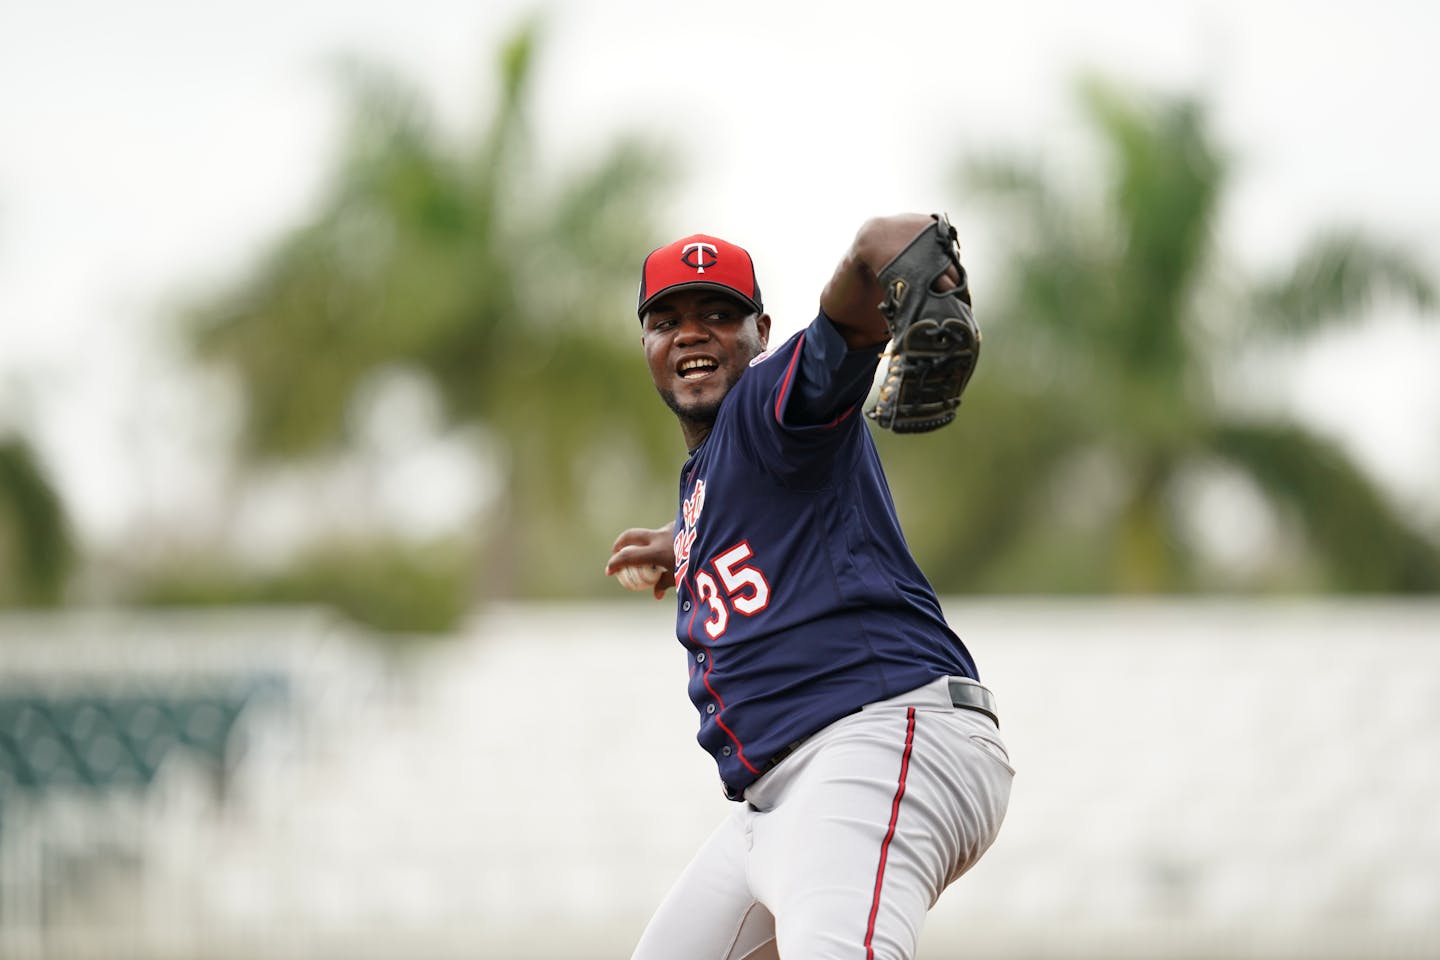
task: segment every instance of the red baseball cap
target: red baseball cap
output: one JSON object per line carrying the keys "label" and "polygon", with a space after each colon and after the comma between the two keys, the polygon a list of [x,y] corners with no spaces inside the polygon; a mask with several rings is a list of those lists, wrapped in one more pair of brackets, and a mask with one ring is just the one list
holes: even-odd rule
{"label": "red baseball cap", "polygon": [[649,305],[661,295],[681,290],[700,288],[713,289],[736,297],[759,313],[764,311],[751,257],[745,249],[716,237],[696,233],[650,252],[644,262],[639,290],[637,314],[642,318]]}

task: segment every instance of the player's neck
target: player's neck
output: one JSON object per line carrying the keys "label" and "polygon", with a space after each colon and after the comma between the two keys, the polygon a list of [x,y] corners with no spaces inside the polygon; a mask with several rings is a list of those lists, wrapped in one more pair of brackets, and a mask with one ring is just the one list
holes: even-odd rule
{"label": "player's neck", "polygon": [[679,421],[687,450],[692,454],[696,451],[708,436],[713,427],[713,422],[703,422],[680,417]]}
{"label": "player's neck", "polygon": [[675,416],[682,432],[687,449],[692,452],[701,445],[713,427],[718,409],[703,404],[687,406],[679,402],[673,393],[662,390],[660,395]]}

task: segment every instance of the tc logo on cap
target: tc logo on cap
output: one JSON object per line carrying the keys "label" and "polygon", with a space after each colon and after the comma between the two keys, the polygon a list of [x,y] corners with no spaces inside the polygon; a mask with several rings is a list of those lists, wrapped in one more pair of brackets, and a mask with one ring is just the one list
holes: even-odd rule
{"label": "tc logo on cap", "polygon": [[696,233],[651,251],[642,265],[637,311],[642,321],[649,305],[659,297],[671,292],[695,289],[714,290],[739,299],[757,314],[763,312],[760,289],[755,277],[753,261],[744,248],[712,235]]}
{"label": "tc logo on cap", "polygon": [[718,261],[718,251],[715,245],[704,242],[693,242],[688,244],[682,249],[681,261],[701,273],[705,273],[705,268],[714,266]]}

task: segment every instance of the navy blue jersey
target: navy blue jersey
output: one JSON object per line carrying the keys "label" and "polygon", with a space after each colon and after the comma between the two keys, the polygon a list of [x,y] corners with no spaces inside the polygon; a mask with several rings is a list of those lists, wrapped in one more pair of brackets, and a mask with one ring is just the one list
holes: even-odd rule
{"label": "navy blue jersey", "polygon": [[[859,410],[874,373],[878,352],[846,358],[839,334],[822,314],[805,330],[753,362],[722,402],[712,429],[682,468],[675,540],[678,638],[689,655],[689,693],[700,714],[699,743],[716,761],[727,795],[736,800],[782,749],[869,703],[901,694],[943,675],[979,678],[970,654],[944,620],[938,600],[905,543],[872,438]],[[802,380],[804,409],[834,411],[834,419],[819,425],[797,423]]]}

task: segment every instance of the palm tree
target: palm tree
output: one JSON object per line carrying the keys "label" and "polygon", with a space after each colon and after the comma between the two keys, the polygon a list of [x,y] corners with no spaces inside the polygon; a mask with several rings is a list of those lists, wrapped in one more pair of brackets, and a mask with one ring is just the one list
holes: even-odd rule
{"label": "palm tree", "polygon": [[[665,185],[663,153],[648,143],[624,138],[580,167],[552,173],[526,130],[527,98],[539,36],[538,25],[529,22],[506,41],[499,59],[499,97],[477,142],[455,147],[434,128],[418,95],[397,77],[368,65],[347,65],[351,122],[339,162],[315,214],[274,245],[242,283],[195,309],[190,328],[199,357],[231,374],[241,389],[244,423],[241,454],[252,465],[322,458],[353,447],[355,401],[378,378],[399,369],[418,373],[436,394],[448,424],[473,427],[502,465],[501,496],[476,536],[488,557],[481,573],[493,592],[556,595],[599,590],[603,560],[620,517],[652,514],[654,502],[669,502],[673,428],[644,394],[649,388],[639,347],[621,334],[637,321],[624,309],[636,286],[636,251],[655,245],[651,212]],[[638,422],[631,410],[656,409]]]}
{"label": "palm tree", "polygon": [[63,502],[50,483],[29,442],[18,435],[0,436],[0,606],[54,606],[61,602],[75,553]]}
{"label": "palm tree", "polygon": [[[1231,168],[1209,133],[1204,105],[1192,98],[1142,100],[1094,78],[1079,87],[1086,117],[1104,149],[1108,179],[1093,195],[1068,194],[1038,162],[1008,156],[964,163],[963,183],[997,205],[1012,248],[1009,272],[990,290],[982,277],[975,296],[987,337],[983,359],[953,436],[918,446],[886,441],[899,465],[897,500],[913,504],[943,457],[957,481],[945,522],[924,525],[915,544],[943,589],[1172,591],[1204,588],[1311,587],[1345,590],[1440,590],[1440,550],[1403,521],[1365,472],[1336,445],[1293,419],[1244,403],[1234,376],[1237,362],[1269,344],[1297,341],[1328,326],[1356,322],[1373,297],[1396,296],[1427,309],[1435,305],[1435,288],[1412,256],[1351,229],[1314,238],[1290,270],[1256,281],[1222,258],[1216,224]],[[1290,555],[1230,572],[1209,562],[1193,526],[1192,492],[1218,476],[1239,484],[1267,507]],[[935,513],[933,479],[927,502],[907,509]],[[1211,540],[1248,532],[1211,529]]]}

